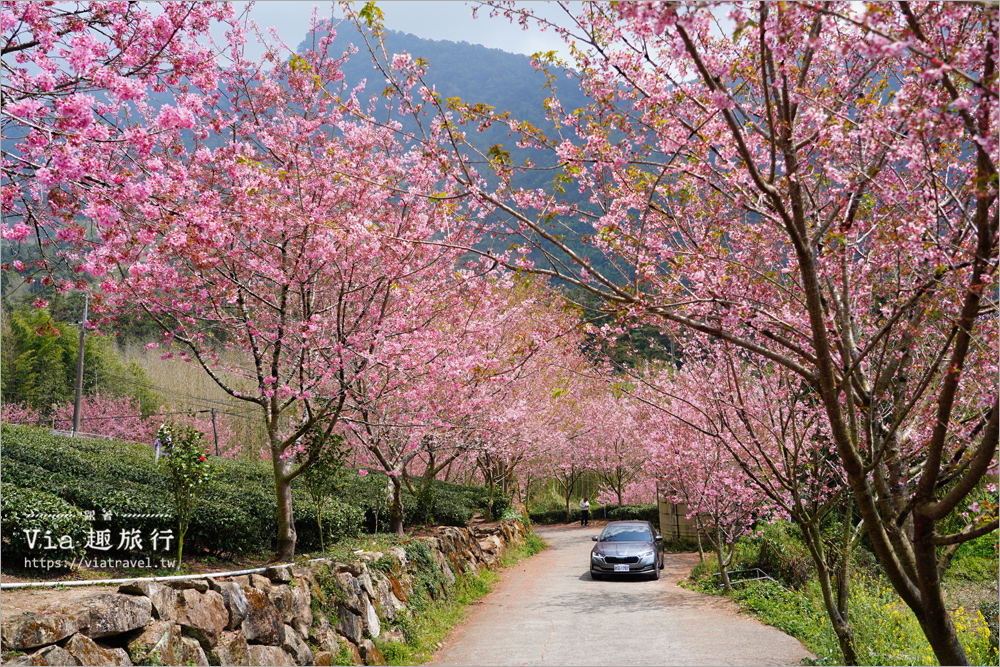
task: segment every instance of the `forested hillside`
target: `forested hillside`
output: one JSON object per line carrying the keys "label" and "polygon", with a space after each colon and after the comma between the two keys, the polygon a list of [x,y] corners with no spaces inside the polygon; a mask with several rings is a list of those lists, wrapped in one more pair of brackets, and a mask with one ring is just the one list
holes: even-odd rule
{"label": "forested hillside", "polygon": [[[562,71],[552,70],[558,75],[550,81],[544,72],[535,69],[529,56],[507,52],[461,41],[432,40],[397,31],[386,30],[384,42],[388,55],[407,53],[414,59],[420,58],[428,62],[425,79],[443,99],[458,98],[467,103],[489,105],[498,112],[507,111],[519,121],[529,123],[549,137],[581,143],[572,129],[562,125],[560,134],[552,120],[546,117],[546,99],[557,97],[562,107],[569,112],[586,107],[587,101],[579,86],[579,79],[567,77]],[[555,184],[557,161],[553,152],[520,147],[505,125],[495,123],[482,130],[474,124],[466,126],[466,140],[484,156],[495,145],[509,153],[512,165],[522,168],[529,160],[533,167],[516,175],[513,180],[514,186],[550,191]],[[361,33],[348,26],[338,31],[329,52],[338,55],[345,53],[354,45],[358,50],[341,68],[349,88],[366,81],[366,96],[381,95],[385,87],[385,76],[376,69]],[[592,247],[581,244],[578,239],[595,231],[586,220],[575,218],[555,222],[567,225],[572,232],[566,235],[574,250],[591,260],[595,265],[607,268],[605,258]],[[575,190],[566,192],[567,201],[587,205],[587,197]],[[299,53],[314,47],[313,38],[309,37],[299,44]],[[412,118],[403,121],[404,131],[416,131],[417,127]],[[532,256],[536,263],[545,262],[537,249]],[[490,181],[491,170],[483,168],[482,172]]]}

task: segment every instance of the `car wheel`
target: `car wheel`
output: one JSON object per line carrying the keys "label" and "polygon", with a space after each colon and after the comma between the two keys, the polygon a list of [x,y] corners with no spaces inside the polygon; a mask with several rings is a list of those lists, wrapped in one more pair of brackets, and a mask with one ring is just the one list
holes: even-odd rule
{"label": "car wheel", "polygon": [[662,555],[659,562],[659,569],[664,569],[665,563],[662,557]]}
{"label": "car wheel", "polygon": [[593,580],[598,581],[596,580],[601,580],[602,576],[602,575],[591,570],[590,573]]}
{"label": "car wheel", "polygon": [[653,573],[651,577],[652,580],[658,580],[660,577],[660,567],[656,566],[658,567],[654,567],[654,569]]}

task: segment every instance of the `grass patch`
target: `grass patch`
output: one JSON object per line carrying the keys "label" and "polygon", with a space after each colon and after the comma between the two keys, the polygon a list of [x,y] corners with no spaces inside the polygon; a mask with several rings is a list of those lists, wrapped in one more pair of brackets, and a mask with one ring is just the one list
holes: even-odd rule
{"label": "grass patch", "polygon": [[[739,542],[731,569],[762,567],[781,583],[762,581],[737,586],[731,596],[746,612],[798,639],[816,656],[814,664],[827,665],[844,664],[843,656],[825,610],[819,585],[805,570],[794,530],[780,525]],[[865,565],[861,559],[867,552],[857,550],[849,607],[849,619],[853,629],[860,663],[867,665],[937,665],[937,661],[914,615],[885,580],[878,576],[878,568]],[[948,600],[955,606],[952,617],[961,642],[972,664],[993,666],[998,663],[995,593],[991,593],[989,602],[983,603],[980,595],[970,595],[967,602],[949,592]],[[996,583],[997,537],[995,533],[966,544],[960,549],[944,577],[945,587],[987,590]],[[708,554],[705,561],[693,568],[690,578],[680,584],[686,588],[713,595],[724,594],[716,579],[711,578],[719,569],[714,555]]]}
{"label": "grass patch", "polygon": [[994,582],[997,577],[997,561],[1000,550],[1000,534],[994,532],[970,541],[962,545],[956,553],[943,577],[945,581],[958,579],[976,582]]}
{"label": "grass patch", "polygon": [[[407,641],[402,643],[375,641],[389,665],[413,665],[425,663],[440,646],[450,631],[464,619],[467,607],[487,594],[500,576],[494,570],[483,569],[476,574],[461,574],[456,577],[456,582],[446,595],[434,600],[422,592],[411,597],[410,603],[415,615],[399,624]],[[545,548],[545,543],[533,533],[529,533],[524,544],[509,549],[500,560],[502,567],[511,567]],[[415,585],[414,592],[419,591]]]}
{"label": "grass patch", "polygon": [[[937,661],[912,611],[903,604],[893,590],[881,579],[857,577],[852,582],[849,616],[854,631],[860,664],[869,665],[938,665]],[[732,596],[746,610],[761,620],[799,639],[816,657],[815,665],[844,665],[843,655],[825,612],[818,584],[811,582],[801,590],[789,590],[770,582],[757,582],[737,588]],[[973,665],[997,665],[997,650],[990,641],[990,630],[986,619],[977,609],[970,612],[960,608],[952,614],[959,638]]]}
{"label": "grass patch", "polygon": [[502,567],[510,567],[538,553],[546,548],[545,542],[533,532],[529,532],[524,543],[506,551],[500,559],[500,563]]}

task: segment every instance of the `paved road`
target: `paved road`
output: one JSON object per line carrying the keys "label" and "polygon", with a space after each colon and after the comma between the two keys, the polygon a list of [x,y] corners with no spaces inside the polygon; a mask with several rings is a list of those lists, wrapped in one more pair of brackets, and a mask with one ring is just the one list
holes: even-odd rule
{"label": "paved road", "polygon": [[589,575],[588,562],[592,536],[601,528],[572,526],[537,529],[550,548],[506,572],[493,591],[472,607],[467,620],[453,632],[443,648],[434,656],[433,665],[761,665],[800,664],[801,659],[810,655],[797,640],[748,616],[737,614],[731,601],[686,590],[676,584],[697,563],[697,554],[667,554],[663,574],[658,581],[633,580],[593,581]]}

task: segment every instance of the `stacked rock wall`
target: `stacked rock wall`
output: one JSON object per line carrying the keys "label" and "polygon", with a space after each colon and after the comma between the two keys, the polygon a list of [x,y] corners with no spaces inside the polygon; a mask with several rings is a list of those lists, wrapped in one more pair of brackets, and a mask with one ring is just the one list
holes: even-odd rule
{"label": "stacked rock wall", "polygon": [[490,529],[444,527],[435,536],[415,538],[408,545],[389,548],[388,553],[359,552],[355,562],[343,563],[320,559],[289,566],[271,567],[260,574],[166,582],[138,581],[122,584],[116,593],[96,593],[69,609],[24,616],[3,624],[0,634],[5,654],[24,652],[6,662],[11,665],[330,665],[346,655],[356,664],[385,664],[376,642],[404,641],[399,625],[414,612],[408,604],[415,595],[446,596],[458,574],[496,567],[505,549],[524,542],[526,528],[518,521],[505,521]]}

